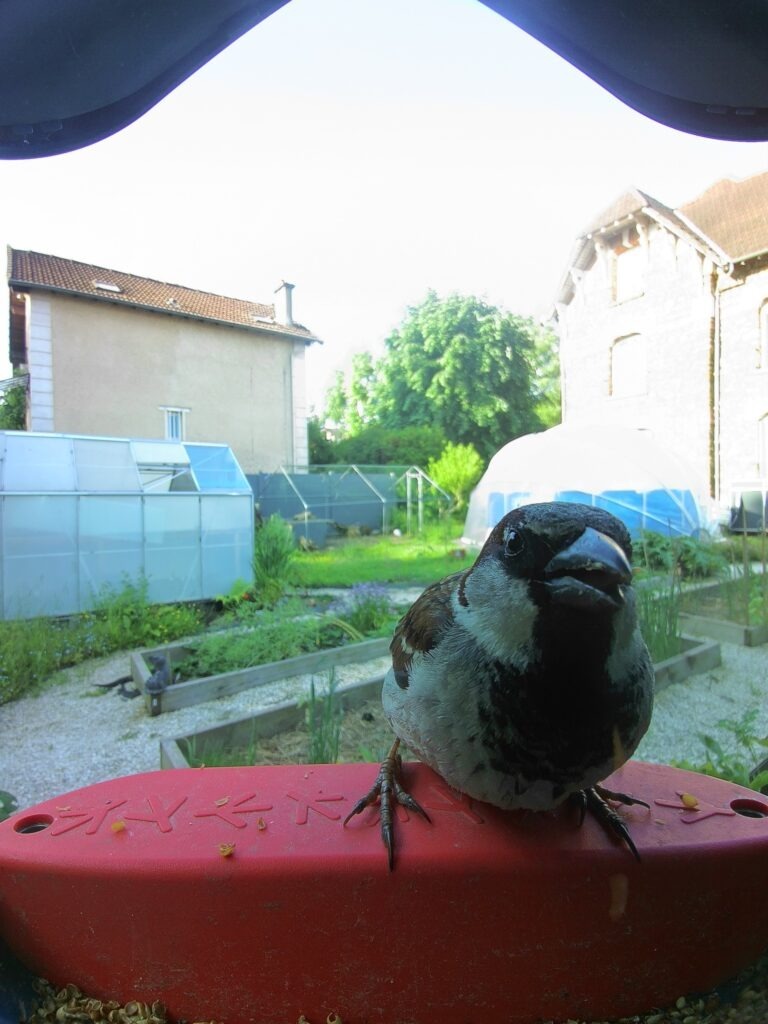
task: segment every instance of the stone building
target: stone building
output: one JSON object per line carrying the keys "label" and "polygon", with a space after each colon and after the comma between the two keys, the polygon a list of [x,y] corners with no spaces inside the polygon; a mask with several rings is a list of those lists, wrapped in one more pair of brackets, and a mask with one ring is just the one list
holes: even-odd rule
{"label": "stone building", "polygon": [[595,218],[577,241],[556,300],[555,319],[560,334],[564,422],[631,426],[645,429],[695,467],[715,499],[729,505],[734,488],[768,483],[768,172],[742,181],[723,180],[676,210],[637,189],[631,189]]}

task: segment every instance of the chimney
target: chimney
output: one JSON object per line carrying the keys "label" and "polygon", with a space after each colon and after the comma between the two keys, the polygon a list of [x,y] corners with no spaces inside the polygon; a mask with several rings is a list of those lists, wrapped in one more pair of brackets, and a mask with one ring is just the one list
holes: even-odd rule
{"label": "chimney", "polygon": [[282,308],[278,309],[276,304],[275,312],[277,321],[291,327],[294,323],[292,312],[292,292],[295,285],[283,280],[280,286],[275,290],[275,294],[282,291]]}

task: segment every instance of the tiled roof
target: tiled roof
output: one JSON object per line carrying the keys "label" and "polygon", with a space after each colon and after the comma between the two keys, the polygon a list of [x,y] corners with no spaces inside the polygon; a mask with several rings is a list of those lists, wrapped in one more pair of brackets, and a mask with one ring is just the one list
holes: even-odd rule
{"label": "tiled roof", "polygon": [[299,324],[286,325],[275,321],[275,306],[214,294],[38,252],[17,250],[8,246],[8,280],[11,287],[53,290],[114,303],[140,307],[171,315],[178,315],[256,330],[274,332],[303,338],[309,341],[317,340],[307,328]]}
{"label": "tiled roof", "polygon": [[677,222],[677,218],[674,211],[649,195],[633,187],[614,200],[610,205],[592,220],[581,234],[586,236],[625,220],[632,214],[636,214],[647,208],[654,210],[666,217]]}
{"label": "tiled roof", "polygon": [[680,211],[735,261],[764,252],[768,250],[768,171],[741,181],[726,179],[717,182],[696,199],[680,207]]}

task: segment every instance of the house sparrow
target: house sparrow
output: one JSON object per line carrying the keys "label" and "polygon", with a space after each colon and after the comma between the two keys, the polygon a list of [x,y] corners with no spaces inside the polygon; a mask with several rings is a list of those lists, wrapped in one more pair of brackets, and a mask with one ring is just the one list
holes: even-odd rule
{"label": "house sparrow", "polygon": [[630,757],[649,725],[655,673],[639,629],[631,580],[631,540],[625,526],[608,512],[581,504],[557,502],[527,505],[510,512],[496,525],[472,566],[428,587],[397,625],[391,645],[392,667],[384,678],[383,707],[397,737],[371,791],[359,800],[344,822],[380,798],[382,837],[393,865],[393,802],[429,817],[401,786],[398,748],[401,741],[459,792],[504,809],[550,810],[572,796],[579,802],[583,819],[587,807],[640,858],[623,820],[607,802],[645,803],[598,785]]}

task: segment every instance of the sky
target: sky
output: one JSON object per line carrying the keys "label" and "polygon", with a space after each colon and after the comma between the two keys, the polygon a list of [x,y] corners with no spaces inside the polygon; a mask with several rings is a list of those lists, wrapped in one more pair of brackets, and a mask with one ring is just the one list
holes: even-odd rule
{"label": "sky", "polygon": [[[629,109],[545,47],[475,0],[291,0],[130,126],[111,138],[74,153],[33,161],[0,161],[0,242],[226,295],[270,303],[281,280],[294,282],[293,316],[324,341],[308,350],[309,401],[318,413],[336,371],[345,369],[356,351],[382,352],[384,340],[429,290],[477,294],[510,311],[543,319],[549,314],[576,236],[595,215],[633,184],[671,207],[686,202],[723,177],[742,178],[768,169],[768,144],[705,141],[662,126]],[[7,324],[7,296],[4,289],[0,315]],[[11,375],[1,353],[0,377]]]}

